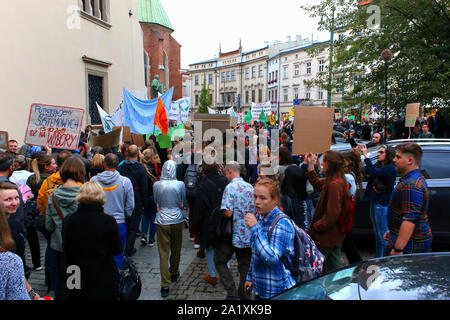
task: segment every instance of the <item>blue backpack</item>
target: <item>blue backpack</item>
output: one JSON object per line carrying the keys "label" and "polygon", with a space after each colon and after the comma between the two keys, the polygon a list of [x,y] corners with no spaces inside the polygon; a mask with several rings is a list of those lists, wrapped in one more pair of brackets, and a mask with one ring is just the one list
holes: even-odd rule
{"label": "blue backpack", "polygon": [[269,228],[268,237],[269,242],[276,224],[283,218],[288,219],[292,224],[295,230],[294,247],[294,257],[292,265],[289,262],[288,258],[284,255],[280,258],[284,265],[290,272],[297,284],[319,277],[322,273],[323,269],[323,265],[325,258],[323,254],[318,250],[314,242],[306,232],[300,228],[285,214],[279,214],[274,220]]}

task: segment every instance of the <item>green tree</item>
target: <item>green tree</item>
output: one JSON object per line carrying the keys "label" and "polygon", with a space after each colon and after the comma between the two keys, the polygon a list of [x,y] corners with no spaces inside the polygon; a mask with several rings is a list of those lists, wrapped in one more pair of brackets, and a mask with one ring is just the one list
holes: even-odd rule
{"label": "green tree", "polygon": [[210,95],[209,88],[206,87],[206,79],[204,79],[202,90],[199,99],[199,106],[198,113],[209,113],[208,108],[211,107],[212,103],[211,97]]}
{"label": "green tree", "polygon": [[[345,102],[337,105],[347,107],[358,104],[364,106],[365,111],[375,104],[384,105],[384,95],[386,68],[386,63],[381,57],[381,52],[389,48],[394,56],[387,62],[389,98],[388,104],[390,111],[403,112],[407,103],[418,102],[436,107],[450,106],[450,0],[374,0],[368,5],[358,6],[358,0],[321,0],[319,4],[301,7],[308,11],[311,17],[325,17],[319,24],[319,30],[331,30],[333,26],[344,33],[335,43],[332,87],[333,93],[341,93],[345,87]],[[328,88],[328,72],[322,72],[311,83]],[[309,52],[314,55],[318,53],[319,48],[314,48]],[[335,17],[332,21],[333,12]]]}

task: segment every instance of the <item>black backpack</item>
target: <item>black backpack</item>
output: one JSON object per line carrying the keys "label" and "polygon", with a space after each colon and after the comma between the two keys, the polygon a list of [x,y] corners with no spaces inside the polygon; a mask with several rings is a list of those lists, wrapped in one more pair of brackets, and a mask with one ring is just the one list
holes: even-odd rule
{"label": "black backpack", "polygon": [[197,196],[198,178],[198,169],[197,165],[193,164],[190,164],[186,170],[184,181],[185,185],[186,193],[187,198],[194,198]]}

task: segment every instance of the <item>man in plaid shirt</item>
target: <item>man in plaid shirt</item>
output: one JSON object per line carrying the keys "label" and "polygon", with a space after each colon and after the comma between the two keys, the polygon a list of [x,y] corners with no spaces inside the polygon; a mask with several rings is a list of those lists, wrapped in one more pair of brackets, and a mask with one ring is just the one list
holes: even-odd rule
{"label": "man in plaid shirt", "polygon": [[419,171],[419,167],[421,162],[423,153],[421,147],[414,143],[405,143],[397,146],[397,152],[394,161],[398,170],[403,176],[394,190],[389,204],[388,215],[388,220],[389,230],[384,237],[389,243],[390,255],[410,254],[431,251],[432,235],[430,226],[428,221],[429,191],[426,181]]}

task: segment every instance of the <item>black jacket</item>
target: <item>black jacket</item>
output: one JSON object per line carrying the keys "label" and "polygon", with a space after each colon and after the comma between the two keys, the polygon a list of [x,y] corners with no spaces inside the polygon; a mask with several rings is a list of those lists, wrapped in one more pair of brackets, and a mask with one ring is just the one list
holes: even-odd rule
{"label": "black jacket", "polygon": [[195,231],[199,233],[199,242],[202,247],[206,248],[213,245],[210,232],[213,232],[209,223],[211,214],[213,210],[221,205],[223,192],[228,183],[227,177],[217,174],[215,175],[204,176],[198,184],[198,195],[196,199],[194,213],[194,220],[195,225],[194,227]]}
{"label": "black jacket", "polygon": [[147,204],[148,192],[148,176],[146,171],[142,164],[134,160],[130,161],[126,161],[116,169],[123,176],[128,177],[131,181],[133,186],[135,199],[135,213],[143,213],[143,209],[147,212],[146,208]]}
{"label": "black jacket", "polygon": [[119,279],[119,272],[114,257],[122,252],[122,247],[118,231],[118,226],[114,218],[105,214],[102,206],[98,204],[80,204],[76,212],[67,216],[64,220],[62,232],[63,244],[67,266],[75,265],[80,267],[81,275],[81,290],[69,290],[68,295],[68,299],[79,300],[116,300],[117,298]]}

